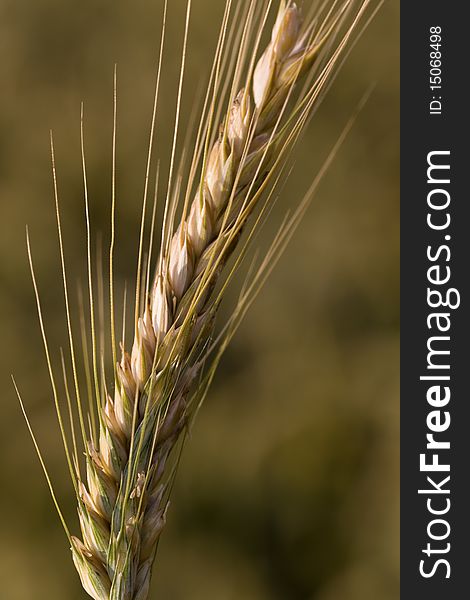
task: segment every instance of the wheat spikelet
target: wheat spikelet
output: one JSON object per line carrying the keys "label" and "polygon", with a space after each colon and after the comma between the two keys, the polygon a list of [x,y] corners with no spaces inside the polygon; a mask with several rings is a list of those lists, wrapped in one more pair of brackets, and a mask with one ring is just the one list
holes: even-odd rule
{"label": "wheat spikelet", "polygon": [[[86,440],[86,473],[82,476],[73,433],[73,453],[64,439],[70,471],[76,489],[82,541],[69,534],[73,558],[85,591],[96,600],[145,600],[148,595],[152,566],[165,521],[175,468],[172,454],[202,400],[220,355],[213,348],[224,349],[245,306],[242,300],[227,328],[214,340],[215,315],[223,292],[215,293],[228,260],[238,247],[240,260],[247,245],[239,247],[241,235],[249,218],[265,197],[260,213],[266,209],[287,162],[288,156],[324,93],[369,4],[368,0],[327,3],[303,21],[300,9],[293,1],[281,0],[269,42],[258,60],[247,58],[256,55],[271,2],[260,10],[256,2],[246,2],[241,12],[244,16],[238,37],[238,54],[233,65],[228,109],[217,130],[213,123],[221,112],[223,96],[219,83],[229,49],[224,49],[233,2],[228,0],[214,63],[212,101],[208,92],[206,119],[200,128],[186,195],[168,189],[160,252],[152,285],[141,286],[138,273],[135,333],[130,353],[121,345],[121,359],[115,363],[114,393],[109,393],[104,380],[100,389],[94,356],[97,409],[97,425],[90,414],[91,435],[86,434],[85,419],[79,406],[82,437]],[[276,239],[254,285],[282,249],[297,222],[298,212]],[[65,277],[60,221],[58,215],[63,271]],[[178,201],[182,215],[175,226]],[[198,165],[202,174],[193,186]],[[248,236],[257,228],[259,215]],[[84,159],[83,164],[86,191],[86,172]]]}

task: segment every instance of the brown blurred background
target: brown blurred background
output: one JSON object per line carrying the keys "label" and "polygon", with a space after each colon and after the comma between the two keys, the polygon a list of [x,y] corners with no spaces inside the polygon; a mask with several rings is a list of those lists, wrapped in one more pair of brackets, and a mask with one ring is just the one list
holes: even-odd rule
{"label": "brown blurred background", "polygon": [[[388,1],[358,44],[302,142],[295,171],[259,244],[271,237],[286,205],[301,196],[370,82],[376,82],[375,90],[321,186],[307,216],[224,357],[212,389],[185,451],[154,573],[154,597],[175,600],[385,600],[398,599],[398,455],[399,215],[398,198],[399,72],[398,1]],[[81,100],[85,101],[88,160],[93,227],[108,244],[109,226],[113,64],[117,61],[119,81],[117,287],[134,275],[143,180],[162,1],[56,0],[0,0],[0,325],[2,348],[0,372],[3,400],[0,438],[2,463],[0,570],[2,600],[48,600],[85,598],[8,377],[15,373],[56,486],[58,497],[77,532],[72,489],[68,483],[46,371],[25,250],[25,223],[29,224],[47,326],[55,362],[66,337],[51,184],[48,131],[54,128],[69,275],[73,289],[85,266],[83,203],[80,166],[79,117]],[[182,123],[186,126],[197,86],[207,73],[223,3],[219,0],[194,0]],[[158,148],[164,168],[167,164],[185,6],[183,0],[170,1]]]}

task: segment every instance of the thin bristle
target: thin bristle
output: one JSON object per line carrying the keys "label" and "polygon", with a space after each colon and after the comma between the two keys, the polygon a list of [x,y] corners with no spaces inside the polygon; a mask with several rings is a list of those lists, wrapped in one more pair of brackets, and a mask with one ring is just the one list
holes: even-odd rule
{"label": "thin bristle", "polygon": [[54,403],[64,449],[71,479],[75,488],[76,486],[76,478],[72,464],[71,455],[63,421],[62,413],[59,402],[59,397],[50,354],[49,345],[46,334],[42,310],[37,282],[33,263],[31,246],[28,227],[26,230],[26,239],[28,258],[33,287],[34,291],[41,334],[47,365],[48,373],[52,389]]}
{"label": "thin bristle", "polygon": [[157,71],[155,84],[154,97],[150,130],[147,159],[145,175],[144,190],[141,214],[141,222],[139,244],[137,267],[136,282],[135,315],[135,326],[136,328],[140,309],[140,274],[142,259],[146,211],[148,194],[148,189],[156,124],[160,87],[164,48],[165,44],[166,25],[167,15],[168,0],[165,0],[163,11],[161,40],[159,54]]}
{"label": "thin bristle", "polygon": [[[69,297],[65,258],[60,211],[54,148],[53,134],[51,130],[50,135],[50,145],[54,195],[56,218],[57,229],[59,244],[62,280],[66,313],[66,317],[69,346],[72,367],[76,401],[78,409],[83,444],[86,445],[86,434],[78,379],[77,366],[71,320]],[[30,257],[30,263],[32,266],[30,252],[29,239],[28,237],[28,250]]]}
{"label": "thin bristle", "polygon": [[[86,226],[87,262],[88,288],[90,308],[90,325],[92,353],[92,367],[95,396],[95,401],[98,409],[100,405],[100,397],[97,354],[98,353],[96,337],[95,314],[95,305],[93,287],[92,255],[91,250],[91,235],[90,216],[87,174],[85,152],[84,127],[84,107],[82,102],[80,114],[80,143],[84,198]],[[90,411],[89,417],[92,423],[93,439],[96,439],[96,426],[95,411]]]}
{"label": "thin bristle", "polygon": [[110,229],[109,266],[109,295],[110,317],[110,331],[111,337],[112,359],[114,373],[114,377],[116,376],[115,367],[117,361],[116,338],[114,307],[115,303],[114,298],[114,258],[115,236],[116,191],[116,149],[117,127],[117,66],[115,64],[113,78],[113,118],[112,141],[112,166],[111,189],[111,210]]}
{"label": "thin bristle", "polygon": [[57,512],[65,533],[69,541],[72,539],[64,516],[57,499],[52,482],[43,457],[40,448],[33,430],[14,376],[12,375],[12,381],[20,406],[24,418],[31,438],[47,483],[55,508]]}

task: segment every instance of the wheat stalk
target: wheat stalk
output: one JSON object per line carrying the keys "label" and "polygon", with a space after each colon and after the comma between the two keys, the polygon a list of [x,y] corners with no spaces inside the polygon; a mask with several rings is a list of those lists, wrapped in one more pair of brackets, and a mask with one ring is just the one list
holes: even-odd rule
{"label": "wheat stalk", "polygon": [[[81,434],[85,445],[85,473],[81,472],[70,400],[68,406],[74,448],[68,443],[53,375],[30,251],[30,260],[46,352],[69,469],[77,495],[82,541],[71,535],[63,520],[71,545],[73,559],[85,591],[96,600],[146,600],[157,546],[165,522],[171,488],[176,468],[172,455],[203,399],[221,355],[245,311],[296,226],[312,191],[292,218],[285,223],[250,285],[245,289],[230,321],[214,339],[214,321],[224,289],[241,262],[252,236],[272,202],[277,185],[286,178],[285,168],[292,150],[331,81],[370,2],[349,0],[325,2],[303,20],[298,6],[290,0],[281,0],[269,43],[259,59],[255,59],[272,2],[268,0],[262,8],[254,0],[239,4],[233,19],[232,1],[227,0],[210,82],[186,188],[183,193],[180,170],[177,184],[173,185],[177,127],[175,133],[159,255],[152,285],[143,264],[141,235],[136,291],[135,337],[129,354],[121,343],[121,359],[115,362],[113,394],[108,393],[104,375],[100,378],[97,359],[85,159],[82,127],[82,152],[88,231],[88,258],[91,319],[93,379],[97,410],[89,409],[89,435],[80,399],[69,310],[53,144],[52,149],[55,194],[72,363]],[[110,288],[112,347],[116,358],[112,270],[114,235],[114,175],[113,171],[113,233],[110,257]],[[163,45],[162,38],[144,198],[144,220]],[[176,118],[178,124],[190,9],[189,1]],[[241,235],[256,208],[258,213],[244,243],[240,246]],[[221,283],[228,260],[237,248],[235,264]],[[228,109],[218,128],[225,94],[228,90]],[[228,39],[238,51],[231,61]],[[115,127],[113,139],[113,166],[115,162]]]}

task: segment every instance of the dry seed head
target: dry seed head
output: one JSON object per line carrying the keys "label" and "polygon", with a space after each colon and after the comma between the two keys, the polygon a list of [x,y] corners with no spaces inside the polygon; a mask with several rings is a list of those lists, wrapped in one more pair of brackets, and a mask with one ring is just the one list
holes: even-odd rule
{"label": "dry seed head", "polygon": [[[153,406],[155,400],[163,396],[164,394],[165,383],[164,380],[164,374],[163,370],[156,374],[152,380],[151,389],[148,390],[149,394],[151,390],[151,397],[147,393],[139,395],[139,402],[138,406],[140,418],[146,413],[147,405]],[[162,357],[161,360],[164,363],[166,357]],[[161,362],[157,361],[157,366]],[[171,336],[171,330],[169,334]]]}
{"label": "dry seed head", "polygon": [[158,275],[154,287],[151,302],[152,323],[156,340],[161,343],[169,329],[172,322],[172,317],[167,288],[165,281],[162,275]]}
{"label": "dry seed head", "polygon": [[137,557],[140,553],[140,534],[135,517],[130,517],[127,521],[125,527],[125,531],[127,539],[131,546],[132,550],[132,555]]}
{"label": "dry seed head", "polygon": [[[199,314],[191,330],[190,346],[194,346],[196,343],[200,343],[204,344],[211,336],[214,328],[215,320],[215,315],[213,310],[207,310],[205,313]],[[197,364],[194,366],[189,368],[183,376],[184,380],[189,381],[189,385],[187,385],[187,391],[189,391],[191,385],[198,373],[201,366]]]}
{"label": "dry seed head", "polygon": [[153,560],[153,556],[140,565],[137,575],[135,586],[136,592],[134,600],[147,600],[149,589],[150,588],[151,572]]}
{"label": "dry seed head", "polygon": [[156,543],[164,527],[166,520],[166,514],[170,503],[162,501],[166,490],[166,485],[160,485],[150,494],[148,505],[145,512],[142,530],[141,551],[140,559],[144,563],[152,554]]}
{"label": "dry seed head", "polygon": [[[218,132],[217,140],[204,156],[197,192],[190,206],[185,206],[179,227],[163,231],[164,250],[149,297],[142,298],[146,308],[138,321],[130,357],[122,347],[122,357],[116,368],[114,397],[106,397],[99,419],[99,451],[90,445],[87,458],[87,487],[79,481],[79,512],[84,544],[73,538],[71,550],[85,590],[96,600],[147,600],[151,569],[158,539],[164,527],[168,500],[166,491],[170,489],[169,458],[197,403],[191,394],[210,347],[217,306],[213,292],[220,273],[237,244],[243,227],[273,166],[275,149],[282,160],[289,147],[286,132],[288,123],[303,124],[299,113],[283,116],[286,100],[300,77],[318,56],[318,47],[307,47],[313,24],[302,29],[300,12],[295,2],[282,0],[268,46],[257,63],[245,88],[236,95]],[[170,204],[170,223],[179,206]],[[177,200],[178,187],[168,195]],[[215,135],[208,121],[208,136]],[[299,100],[308,100],[309,90]]]}
{"label": "dry seed head", "polygon": [[102,562],[77,538],[72,536],[71,540],[72,544],[71,548],[72,552],[73,560],[80,577],[82,585],[87,593],[95,600],[109,600],[109,594],[111,587],[111,582],[107,573],[103,566]]}
{"label": "dry seed head", "polygon": [[[304,38],[300,36],[302,22],[300,11],[295,3],[286,5],[282,3],[272,35],[271,41],[256,67],[253,80],[253,92],[256,106],[259,112],[263,111],[268,100],[276,90],[289,83],[279,77],[283,70],[283,65],[294,53],[303,54],[302,42]],[[298,77],[301,74],[297,72]]]}
{"label": "dry seed head", "polygon": [[183,422],[183,417],[186,406],[185,398],[181,394],[179,396],[173,399],[169,407],[164,420],[159,430],[159,440],[163,442],[172,436],[172,434],[182,426]]}
{"label": "dry seed head", "polygon": [[133,403],[125,393],[121,393],[117,388],[115,391],[114,406],[115,415],[118,426],[119,434],[123,436],[126,440],[130,438],[132,428],[133,408]]}
{"label": "dry seed head", "polygon": [[275,67],[274,56],[271,48],[268,49],[257,64],[254,75],[253,86],[253,94],[256,107],[260,110],[264,104],[271,90],[271,83],[274,75]]}
{"label": "dry seed head", "polygon": [[260,162],[263,161],[263,165],[268,165],[272,154],[269,144],[271,137],[271,133],[261,133],[253,139],[249,149],[249,153],[245,161],[243,170],[239,178],[239,186],[243,187],[251,183],[256,175],[263,175],[263,170],[259,168],[260,166]]}
{"label": "dry seed head", "polygon": [[202,252],[207,246],[212,239],[213,235],[213,222],[210,208],[205,195],[203,193],[201,201],[198,194],[191,207],[188,222],[188,235],[196,257],[199,257]]}
{"label": "dry seed head", "polygon": [[228,154],[226,144],[224,140],[218,140],[213,147],[208,162],[206,176],[206,184],[210,194],[211,202],[211,206],[216,217],[223,209],[230,191],[230,177],[232,173],[232,160],[230,155]]}
{"label": "dry seed head", "polygon": [[[105,473],[101,465],[101,461],[99,458],[90,458],[87,462],[87,480],[90,497],[97,512],[105,518],[110,519],[112,514],[112,510],[117,496],[117,487],[114,480]],[[96,460],[100,460],[98,465]]]}
{"label": "dry seed head", "polygon": [[[126,353],[123,348],[121,361],[117,365],[117,375],[119,383],[123,393],[131,400],[135,397],[137,385],[132,371],[131,359],[128,353]],[[116,405],[115,408],[116,411]]]}
{"label": "dry seed head", "polygon": [[[132,373],[139,390],[143,390],[152,370],[156,344],[156,340],[151,315],[148,306],[145,311],[144,316],[139,318],[131,356],[131,363]],[[135,396],[129,400],[132,407],[135,400]]]}
{"label": "dry seed head", "polygon": [[180,300],[190,283],[194,267],[194,260],[192,248],[186,230],[186,225],[180,227],[173,237],[170,249],[169,258],[168,276],[172,291],[176,299]]}
{"label": "dry seed head", "polygon": [[168,458],[171,451],[171,447],[168,443],[161,445],[160,450],[158,454],[155,458],[154,465],[154,470],[151,481],[150,480],[149,493],[150,495],[154,495],[159,488],[161,480],[164,474],[167,463]]}
{"label": "dry seed head", "polygon": [[152,314],[149,306],[147,303],[144,313],[143,317],[141,317],[141,334],[145,344],[148,348],[152,357],[155,351],[156,339],[153,324]]}
{"label": "dry seed head", "polygon": [[80,498],[84,504],[86,506],[87,510],[96,512],[96,508],[92,498],[87,489],[85,485],[82,481],[79,481],[78,484],[79,490],[79,494]]}
{"label": "dry seed head", "polygon": [[296,49],[284,62],[281,67],[278,76],[278,84],[279,88],[286,88],[291,85],[291,83],[300,77],[309,67],[318,55],[321,48],[321,44],[307,48],[301,47],[298,52]]}
{"label": "dry seed head", "polygon": [[301,24],[300,12],[295,3],[289,6],[279,12],[272,34],[272,50],[275,57],[278,62],[282,62],[290,53],[297,43]]}
{"label": "dry seed head", "polygon": [[[119,422],[116,417],[113,399],[108,395],[103,409],[104,423],[106,429],[111,431],[118,437],[120,441],[122,446],[124,446],[126,442],[126,438],[120,426]],[[104,470],[106,466],[102,459],[103,459],[101,445],[99,451],[101,458],[101,464]],[[120,393],[116,391],[116,395]],[[119,403],[121,400],[119,397]]]}
{"label": "dry seed head", "polygon": [[251,101],[250,96],[245,89],[241,89],[234,101],[230,110],[227,131],[228,139],[235,157],[237,158],[241,157],[246,141],[252,114],[251,107]]}
{"label": "dry seed head", "polygon": [[96,513],[90,511],[86,511],[83,507],[79,505],[79,517],[83,538],[87,546],[97,558],[104,562],[106,558],[107,550],[109,546],[110,534],[108,522]]}
{"label": "dry seed head", "polygon": [[127,453],[125,444],[122,440],[123,433],[121,429],[115,433],[114,430],[105,426],[100,426],[99,445],[99,450],[103,467],[108,474],[117,482],[120,480],[121,470],[127,459]]}
{"label": "dry seed head", "polygon": [[166,509],[150,510],[146,512],[142,529],[142,536],[140,552],[140,560],[144,561],[150,557],[154,550],[156,543],[162,532],[166,523]]}

